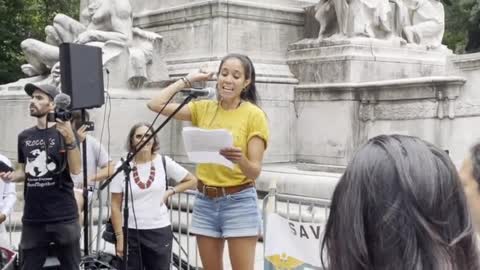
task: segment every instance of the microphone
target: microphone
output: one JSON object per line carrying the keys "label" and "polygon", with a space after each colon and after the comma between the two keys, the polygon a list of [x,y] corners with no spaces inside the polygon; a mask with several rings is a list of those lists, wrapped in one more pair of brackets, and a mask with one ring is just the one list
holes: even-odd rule
{"label": "microphone", "polygon": [[[63,93],[61,93],[56,95],[53,102],[54,102],[55,106],[55,112],[53,113],[49,113],[49,115],[47,115],[47,121],[51,122],[55,122],[57,118],[58,118],[64,121],[70,121],[72,116],[71,112],[68,109],[71,103],[71,97]],[[59,139],[59,152],[62,154],[66,154],[65,142],[62,136],[60,136]]]}
{"label": "microphone", "polygon": [[187,95],[192,95],[196,97],[205,97],[208,99],[210,99],[216,97],[216,89],[211,87],[206,87],[208,88],[189,88],[180,90],[180,92],[181,92]]}
{"label": "microphone", "polygon": [[70,106],[71,102],[71,97],[63,93],[59,93],[61,94],[56,95],[54,99],[54,102],[56,109],[61,110],[67,110],[68,106]]}
{"label": "microphone", "polygon": [[71,120],[72,115],[69,109],[67,108],[70,106],[71,100],[70,96],[67,95],[63,93],[61,93],[56,95],[53,102],[54,102],[55,106],[54,112],[51,112],[47,114],[47,122],[56,122],[57,117],[63,121],[67,121]]}

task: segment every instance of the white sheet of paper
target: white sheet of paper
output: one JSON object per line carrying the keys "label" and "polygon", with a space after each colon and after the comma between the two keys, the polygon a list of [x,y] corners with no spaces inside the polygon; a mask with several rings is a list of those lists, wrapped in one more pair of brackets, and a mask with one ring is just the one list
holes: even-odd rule
{"label": "white sheet of paper", "polygon": [[219,150],[226,147],[233,147],[233,136],[227,129],[218,129],[210,130],[193,127],[183,127],[182,134],[185,148],[190,161],[196,163],[214,163],[226,166],[232,169],[234,164],[223,156],[219,154]]}

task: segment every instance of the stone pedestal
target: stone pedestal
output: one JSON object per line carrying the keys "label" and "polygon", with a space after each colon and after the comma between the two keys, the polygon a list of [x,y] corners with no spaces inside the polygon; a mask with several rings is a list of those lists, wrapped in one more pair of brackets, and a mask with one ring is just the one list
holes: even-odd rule
{"label": "stone pedestal", "polygon": [[134,23],[138,27],[155,32],[163,36],[163,51],[169,67],[169,73],[171,77],[180,76],[201,65],[206,64],[214,68],[222,57],[228,53],[234,52],[248,54],[253,60],[261,77],[275,77],[284,82],[291,82],[293,77],[286,64],[286,50],[289,44],[296,42],[303,38],[304,13],[303,9],[281,4],[282,0],[274,5],[260,4],[256,1],[194,1],[175,1],[175,4],[169,5],[158,3],[158,9],[154,5],[147,11],[135,14]]}
{"label": "stone pedestal", "polygon": [[[186,0],[182,1],[164,1],[158,2],[137,1],[134,7],[135,13],[134,24],[146,30],[153,31],[163,36],[163,54],[167,63],[170,77],[176,79],[205,64],[209,70],[216,72],[222,57],[230,53],[242,53],[248,55],[254,63],[256,71],[257,90],[260,97],[260,105],[267,114],[271,130],[271,139],[265,159],[266,162],[287,162],[294,161],[295,141],[296,136],[293,100],[294,86],[299,82],[290,71],[286,57],[286,50],[289,45],[303,38],[304,15],[303,4],[295,0],[267,1],[226,1],[222,0],[206,1]],[[180,132],[183,124],[175,123],[172,126],[172,150],[171,155],[181,161],[186,161]],[[163,83],[158,81],[158,85],[154,83],[149,87],[156,88]],[[215,86],[215,81],[207,82],[207,86]]]}
{"label": "stone pedestal", "polygon": [[[357,148],[371,137],[381,134],[406,134],[422,138],[450,151],[451,155],[457,158],[463,154],[455,148],[457,140],[450,130],[461,113],[458,109],[457,101],[462,94],[465,79],[448,71],[448,57],[451,53],[445,50],[432,51],[410,46],[404,46],[391,41],[382,41],[366,39],[349,39],[351,40],[328,41],[304,40],[289,46],[288,61],[291,70],[299,80],[299,85],[295,89],[295,111],[297,115],[297,136],[296,161],[305,163],[340,166],[346,166]],[[312,126],[318,127],[312,133]]]}
{"label": "stone pedestal", "polygon": [[456,101],[465,82],[462,77],[427,77],[412,79],[402,79],[364,83],[308,84],[298,86],[295,90],[295,105],[298,119],[297,123],[298,131],[296,156],[297,162],[343,166],[347,164],[358,147],[372,137],[382,134],[403,134],[417,136],[433,143],[445,149],[449,149],[452,155],[461,155],[453,147],[453,141],[451,136],[441,136],[451,128],[451,122],[458,117],[456,110]]}
{"label": "stone pedestal", "polygon": [[425,50],[411,45],[403,46],[397,41],[385,41],[357,38],[348,40],[328,41],[306,40],[290,45],[288,52],[288,63],[292,72],[301,83],[354,83],[431,76],[444,76],[448,55],[452,54],[448,51],[440,49],[436,51]]}

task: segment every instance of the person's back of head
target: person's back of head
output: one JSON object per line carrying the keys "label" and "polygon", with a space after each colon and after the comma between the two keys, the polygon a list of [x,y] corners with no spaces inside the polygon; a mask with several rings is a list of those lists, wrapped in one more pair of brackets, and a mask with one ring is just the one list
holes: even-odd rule
{"label": "person's back of head", "polygon": [[444,151],[415,137],[396,135],[383,135],[371,139],[356,153],[339,182],[333,194],[330,215],[327,222],[321,253],[326,257],[329,270],[446,270],[461,270],[480,269],[475,237],[464,194],[454,165]]}

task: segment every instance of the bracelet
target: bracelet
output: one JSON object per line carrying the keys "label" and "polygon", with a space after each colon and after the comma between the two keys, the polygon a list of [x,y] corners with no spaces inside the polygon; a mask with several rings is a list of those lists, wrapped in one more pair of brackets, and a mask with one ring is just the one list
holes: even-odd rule
{"label": "bracelet", "polygon": [[191,82],[190,81],[187,77],[181,77],[181,79],[185,85],[186,87],[191,88],[192,86]]}
{"label": "bracelet", "polygon": [[176,187],[169,187],[168,190],[172,190],[174,195],[175,194],[177,193],[177,192],[175,188]]}
{"label": "bracelet", "polygon": [[115,235],[116,237],[123,236],[123,232],[116,232]]}
{"label": "bracelet", "polygon": [[76,148],[77,147],[76,143],[73,143],[69,144],[65,144],[66,151],[67,150],[72,150]]}

